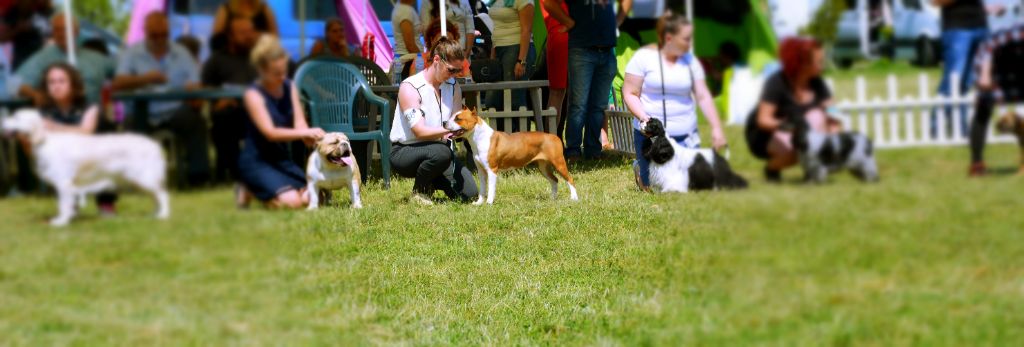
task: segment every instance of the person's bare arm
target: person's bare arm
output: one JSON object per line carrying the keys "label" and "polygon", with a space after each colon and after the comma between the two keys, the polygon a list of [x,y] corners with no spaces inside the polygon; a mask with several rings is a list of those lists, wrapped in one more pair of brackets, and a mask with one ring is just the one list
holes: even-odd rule
{"label": "person's bare arm", "polygon": [[[265,102],[262,95],[258,92],[254,90],[247,90],[244,96],[245,106],[251,119],[258,130],[269,140],[275,142],[285,142],[299,140],[316,140],[323,136],[323,130],[317,131],[313,129],[299,129],[279,128],[275,127],[268,112],[265,107]],[[297,120],[300,115],[296,115]]]}
{"label": "person's bare arm", "polygon": [[756,113],[758,127],[763,130],[768,131],[775,131],[782,123],[774,117],[777,108],[776,104],[765,101],[761,101],[759,104],[757,114]]}
{"label": "person's bare arm", "polygon": [[616,23],[617,27],[622,25],[628,14],[631,11],[633,0],[620,0],[619,3],[620,4],[618,13],[616,15]]}
{"label": "person's bare arm", "polygon": [[643,105],[640,99],[640,95],[642,90],[642,85],[644,80],[642,76],[635,75],[630,73],[626,73],[621,90],[623,101],[627,108],[634,117],[641,122],[646,122],[651,117],[643,110]]}
{"label": "person's bare arm", "polygon": [[409,53],[421,53],[418,47],[416,44],[413,27],[411,22],[407,20],[408,21],[403,21],[400,25],[401,35],[406,48]]}
{"label": "person's bare arm", "polygon": [[219,6],[215,16],[213,27],[213,33],[215,34],[224,32],[228,23],[227,22],[227,14],[225,10],[224,6]]}
{"label": "person's bare arm", "polygon": [[117,91],[137,89],[146,87],[150,85],[166,83],[167,79],[165,75],[162,72],[154,70],[144,74],[138,75],[119,75],[114,78],[111,85],[113,90]]}
{"label": "person's bare arm", "polygon": [[957,0],[931,0],[932,4],[938,7],[944,7],[952,4]]}
{"label": "person's bare arm", "polygon": [[[451,132],[441,127],[433,127],[425,125],[425,121],[421,115],[417,118],[409,120],[403,119],[399,121],[408,121],[412,123],[411,130],[414,136],[420,140],[438,140],[443,138]],[[420,109],[421,105],[419,101],[419,94],[415,88],[409,83],[404,83],[400,85],[399,96],[399,111],[404,119],[407,111]]]}
{"label": "person's bare arm", "polygon": [[310,56],[313,56],[321,54],[323,52],[326,45],[325,45],[323,40],[317,40],[314,44],[309,53]]}
{"label": "person's bare arm", "polygon": [[566,0],[542,0],[544,8],[548,11],[548,13],[560,23],[565,26],[565,31],[571,30],[575,26],[575,22],[566,12],[562,10],[561,5]]}
{"label": "person's bare arm", "polygon": [[726,146],[727,142],[712,95],[703,78],[695,80],[694,93],[697,99],[696,101],[710,125],[712,133],[712,147],[719,150]]}
{"label": "person's bare arm", "polygon": [[520,32],[519,53],[517,59],[524,62],[521,64],[516,64],[514,68],[514,77],[517,79],[521,78],[526,72],[526,66],[527,56],[531,42],[534,7],[533,5],[529,5],[522,7],[519,11]]}
{"label": "person's bare arm", "polygon": [[18,95],[22,97],[29,98],[35,106],[40,107],[45,101],[45,94],[41,91],[39,91],[26,84],[19,86]]}

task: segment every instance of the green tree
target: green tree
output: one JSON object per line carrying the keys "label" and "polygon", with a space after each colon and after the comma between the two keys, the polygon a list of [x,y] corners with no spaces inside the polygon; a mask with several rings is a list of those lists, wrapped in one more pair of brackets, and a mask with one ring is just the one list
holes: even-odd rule
{"label": "green tree", "polygon": [[801,34],[813,37],[826,45],[831,46],[836,39],[838,28],[838,23],[841,15],[847,9],[845,0],[825,0],[815,13],[813,18],[809,24],[800,30]]}
{"label": "green tree", "polygon": [[130,8],[130,0],[73,0],[72,6],[76,16],[93,24],[110,31],[118,36],[123,35],[127,30],[130,20],[130,11],[123,10]]}

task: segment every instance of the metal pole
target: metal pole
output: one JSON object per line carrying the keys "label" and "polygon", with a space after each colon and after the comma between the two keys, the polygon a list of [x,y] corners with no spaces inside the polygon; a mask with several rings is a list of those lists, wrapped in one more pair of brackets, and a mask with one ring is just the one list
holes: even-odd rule
{"label": "metal pole", "polygon": [[[687,18],[689,22],[693,25],[694,16],[693,11],[693,0],[687,0],[686,3]],[[690,53],[694,53],[696,44],[695,39],[691,38]]]}
{"label": "metal pole", "polygon": [[77,67],[76,46],[76,41],[74,35],[74,21],[72,17],[72,0],[64,0],[64,7],[65,32],[67,40],[67,47],[68,60],[71,65]]}
{"label": "metal pole", "polygon": [[299,57],[305,56],[306,52],[305,48],[306,40],[306,28],[305,24],[306,20],[306,0],[299,0],[299,15],[300,25],[299,32],[300,36],[299,47]]}
{"label": "metal pole", "polygon": [[447,33],[447,29],[446,22],[447,24],[446,15],[446,4],[447,0],[440,0],[439,3],[440,9],[439,9],[441,24],[441,35],[446,37]]}

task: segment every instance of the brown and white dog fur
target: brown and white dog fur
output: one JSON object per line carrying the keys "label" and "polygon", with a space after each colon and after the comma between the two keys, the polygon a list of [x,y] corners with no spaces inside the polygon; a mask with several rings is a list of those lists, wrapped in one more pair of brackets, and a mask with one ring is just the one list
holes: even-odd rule
{"label": "brown and white dog fur", "polygon": [[1024,118],[1012,111],[1005,114],[998,119],[996,126],[997,132],[1011,134],[1017,137],[1020,150],[1020,167],[1018,171],[1018,175],[1024,175]]}
{"label": "brown and white dog fur", "polygon": [[341,133],[332,132],[327,134],[317,143],[315,151],[309,156],[306,173],[307,177],[307,192],[309,196],[309,204],[307,210],[315,210],[319,207],[321,192],[325,199],[329,199],[331,191],[344,188],[349,188],[351,199],[351,207],[357,209],[362,208],[360,194],[361,180],[359,168],[354,158],[351,145],[347,136]]}
{"label": "brown and white dog fur", "polygon": [[579,200],[572,176],[568,172],[561,141],[554,135],[541,132],[519,132],[511,134],[493,130],[475,111],[464,108],[443,124],[447,130],[455,132],[464,131],[460,136],[469,139],[479,177],[479,198],[474,204],[479,205],[485,201],[485,186],[486,188],[486,202],[493,205],[498,172],[523,167],[536,161],[541,172],[550,181],[552,199],[557,198],[558,182],[555,171],[567,182],[572,200]]}

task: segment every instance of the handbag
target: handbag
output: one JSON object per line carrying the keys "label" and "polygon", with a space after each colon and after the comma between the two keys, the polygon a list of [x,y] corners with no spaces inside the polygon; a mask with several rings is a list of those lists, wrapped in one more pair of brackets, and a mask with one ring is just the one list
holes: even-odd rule
{"label": "handbag", "polygon": [[476,59],[471,62],[470,68],[474,82],[480,83],[495,82],[501,81],[503,77],[503,69],[500,60],[496,59]]}

